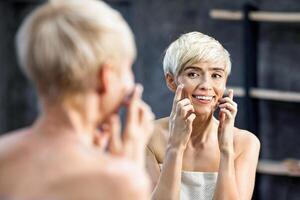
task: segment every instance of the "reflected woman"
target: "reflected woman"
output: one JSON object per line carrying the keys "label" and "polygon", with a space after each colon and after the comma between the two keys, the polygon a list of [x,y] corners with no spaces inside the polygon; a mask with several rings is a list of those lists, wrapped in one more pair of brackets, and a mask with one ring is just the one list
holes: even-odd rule
{"label": "reflected woman", "polygon": [[[254,186],[256,169],[260,146],[260,142],[254,134],[234,127],[235,118],[237,113],[237,105],[233,100],[233,91],[229,89],[227,97],[223,97],[225,91],[227,79],[231,69],[231,63],[229,54],[217,40],[199,32],[191,32],[181,36],[168,47],[165,55],[163,64],[166,82],[169,89],[175,93],[172,110],[169,117],[158,119],[155,124],[155,130],[147,149],[147,168],[153,184],[152,199],[212,199],[245,200],[251,199]],[[214,112],[219,109],[218,120],[214,116]]]}

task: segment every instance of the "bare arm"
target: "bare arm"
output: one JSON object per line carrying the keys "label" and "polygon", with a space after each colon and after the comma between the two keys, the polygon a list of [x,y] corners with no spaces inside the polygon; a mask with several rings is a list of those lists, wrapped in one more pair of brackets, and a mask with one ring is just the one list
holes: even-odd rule
{"label": "bare arm", "polygon": [[239,197],[237,185],[236,180],[234,162],[233,154],[229,153],[230,154],[222,154],[221,152],[220,167],[219,165],[218,177],[215,191],[213,200],[236,200],[240,199]]}
{"label": "bare arm", "polygon": [[246,138],[247,138],[243,145],[243,150],[234,162],[234,155],[230,153],[228,154],[223,153],[221,157],[217,187],[215,193],[215,199],[229,199],[250,200],[253,192],[255,180],[256,167],[257,165],[260,146],[259,140],[253,135],[247,134]]}
{"label": "bare arm", "polygon": [[[174,99],[173,106],[169,121],[169,138],[163,162],[162,170],[157,181],[157,183],[152,194],[152,200],[178,200],[179,198],[181,182],[181,172],[182,166],[183,154],[192,131],[192,123],[195,118],[194,109],[189,99],[184,97],[183,84],[177,87]],[[148,167],[155,166],[158,165],[154,155],[152,157],[148,156]],[[150,171],[150,175],[155,176],[155,171],[154,167]],[[151,154],[151,151],[149,151],[147,155]]]}
{"label": "bare arm", "polygon": [[236,180],[234,160],[234,149],[233,138],[234,124],[235,118],[237,111],[237,104],[233,100],[233,91],[229,89],[229,97],[224,98],[220,101],[220,105],[218,134],[218,138],[220,153],[220,161],[218,173],[218,177],[215,191],[213,199],[216,200],[240,200],[239,196],[237,184]]}
{"label": "bare arm", "polygon": [[233,91],[229,91],[229,97],[225,98],[221,101],[220,108],[221,108],[219,117],[220,121],[218,132],[219,138],[219,146],[221,154],[220,160],[219,171],[214,198],[216,200],[228,200],[226,199],[235,200],[246,200],[251,199],[254,184],[256,167],[258,159],[259,147],[259,142],[257,138],[250,134],[248,134],[247,139],[240,142],[245,144],[241,144],[242,151],[235,160],[233,140],[233,136],[234,122],[237,110],[237,104],[233,100]]}
{"label": "bare arm", "polygon": [[260,143],[258,139],[253,135],[250,133],[245,133],[245,139],[243,143],[243,148],[244,146],[242,153],[237,157],[235,162],[236,180],[239,192],[240,198],[240,199],[245,200],[251,199],[254,187],[256,170],[258,159],[260,147]]}
{"label": "bare arm", "polygon": [[166,200],[170,199],[171,200],[175,200],[179,199],[179,195],[181,180],[181,174],[183,151],[179,151],[174,148],[167,148],[165,156],[164,162],[161,173],[159,171],[158,164],[154,156],[151,151],[147,150],[147,167],[154,189],[152,195],[152,200],[159,200],[163,199]]}

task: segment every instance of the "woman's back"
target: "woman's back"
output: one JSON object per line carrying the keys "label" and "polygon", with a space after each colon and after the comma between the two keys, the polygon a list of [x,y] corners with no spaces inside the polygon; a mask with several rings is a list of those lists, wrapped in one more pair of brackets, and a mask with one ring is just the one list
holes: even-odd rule
{"label": "woman's back", "polygon": [[[23,199],[32,198],[39,194],[46,195],[49,189],[52,193],[59,192],[59,196],[69,196],[68,191],[61,191],[56,187],[52,190],[52,186],[61,185],[59,187],[72,189],[81,187],[89,182],[92,189],[92,184],[97,185],[109,184],[110,180],[115,182],[113,187],[107,187],[109,191],[105,192],[111,195],[114,187],[118,187],[119,180],[128,181],[127,176],[139,173],[140,170],[131,163],[123,159],[106,156],[99,150],[83,143],[75,134],[71,136],[64,136],[54,133],[51,135],[46,135],[34,133],[29,129],[25,129],[2,136],[0,140],[0,197],[7,198],[13,197]],[[70,179],[76,181],[76,177],[86,178],[88,182],[78,182],[75,184],[66,181]],[[88,174],[92,174],[100,179],[88,180]],[[100,197],[103,193],[95,190],[94,195]],[[143,179],[139,182],[144,184],[148,181]],[[63,187],[61,183],[67,183]],[[86,187],[86,192],[90,189]],[[131,183],[128,183],[129,189]]]}
{"label": "woman's back", "polygon": [[32,191],[42,187],[65,176],[80,172],[82,170],[87,169],[92,162],[92,156],[88,154],[88,148],[86,148],[75,139],[57,138],[53,134],[53,137],[47,137],[33,133],[28,129],[15,132],[1,138],[0,143],[1,148],[0,153],[0,177],[1,175],[0,184],[0,193],[4,193],[6,192],[15,194],[22,193],[29,193]]}

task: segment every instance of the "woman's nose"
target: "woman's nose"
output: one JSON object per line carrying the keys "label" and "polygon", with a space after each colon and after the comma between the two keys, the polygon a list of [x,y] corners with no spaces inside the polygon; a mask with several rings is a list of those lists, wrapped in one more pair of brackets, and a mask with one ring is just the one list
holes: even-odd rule
{"label": "woman's nose", "polygon": [[211,83],[208,77],[208,75],[207,77],[206,75],[202,77],[200,81],[198,87],[200,88],[198,89],[207,90],[211,89]]}

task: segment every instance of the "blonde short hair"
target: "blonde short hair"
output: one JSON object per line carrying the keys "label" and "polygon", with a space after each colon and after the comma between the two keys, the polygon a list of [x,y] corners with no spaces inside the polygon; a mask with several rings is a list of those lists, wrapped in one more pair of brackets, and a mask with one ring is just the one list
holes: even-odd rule
{"label": "blonde short hair", "polygon": [[130,58],[135,59],[136,53],[136,49],[133,35],[128,25],[119,13],[100,0],[51,0],[35,10],[25,21],[17,33],[16,44],[19,61],[22,68],[29,77],[35,84],[38,90],[42,95],[55,96],[68,93],[81,92],[86,90],[96,83],[96,74],[103,63],[110,59],[114,61],[124,58]]}
{"label": "blonde short hair", "polygon": [[196,64],[194,63],[203,62],[216,63],[220,62],[224,63],[227,73],[230,74],[231,69],[231,65],[230,56],[226,49],[215,39],[199,32],[191,32],[182,35],[176,40],[170,44],[166,51],[163,62],[163,68],[165,74],[170,73],[177,76],[179,72],[187,65]]}

